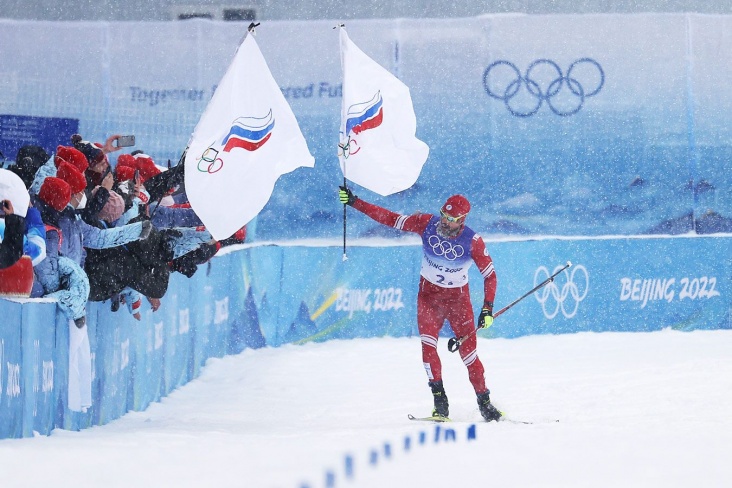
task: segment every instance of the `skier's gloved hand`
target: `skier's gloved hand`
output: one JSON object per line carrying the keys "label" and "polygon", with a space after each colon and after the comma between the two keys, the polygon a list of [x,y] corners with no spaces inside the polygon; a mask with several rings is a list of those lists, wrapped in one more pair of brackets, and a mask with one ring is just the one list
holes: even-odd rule
{"label": "skier's gloved hand", "polygon": [[339,186],[339,198],[341,203],[345,205],[352,205],[358,197],[354,195],[350,189],[345,186]]}
{"label": "skier's gloved hand", "polygon": [[478,329],[484,328],[488,328],[492,325],[494,320],[492,310],[493,307],[491,302],[486,302],[481,310],[478,320]]}

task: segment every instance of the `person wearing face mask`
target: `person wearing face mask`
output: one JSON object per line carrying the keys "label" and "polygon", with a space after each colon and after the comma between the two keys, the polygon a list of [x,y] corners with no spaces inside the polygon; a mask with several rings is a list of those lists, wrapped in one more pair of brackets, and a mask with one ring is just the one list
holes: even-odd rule
{"label": "person wearing face mask", "polygon": [[65,161],[59,161],[55,176],[48,176],[43,179],[35,201],[44,219],[46,231],[47,258],[36,269],[37,282],[31,295],[55,298],[69,320],[69,351],[68,408],[73,411],[85,411],[91,404],[91,390],[92,374],[90,345],[86,323],[86,306],[90,292],[89,278],[82,267],[85,256],[85,248],[103,249],[123,245],[148,236],[152,226],[148,223],[137,223],[117,228],[103,229],[89,225],[81,217],[85,204],[86,179],[79,169]]}
{"label": "person wearing face mask", "polygon": [[[148,222],[139,222],[123,226],[106,229],[91,225],[86,222],[82,215],[87,209],[86,185],[87,181],[83,174],[72,166],[61,163],[56,175],[71,186],[71,197],[68,205],[61,212],[58,221],[58,226],[63,237],[60,248],[60,254],[71,259],[83,269],[86,253],[85,249],[103,249],[115,247],[146,238],[150,233],[152,225]],[[94,213],[94,218],[98,218],[101,208]]]}
{"label": "person wearing face mask", "polygon": [[442,379],[441,362],[437,351],[438,333],[447,319],[456,337],[470,336],[461,345],[459,351],[477,398],[480,413],[486,421],[499,420],[503,414],[490,402],[490,393],[485,383],[484,368],[478,356],[476,334],[469,334],[475,330],[474,315],[470,299],[468,281],[468,269],[474,262],[484,279],[484,300],[478,320],[477,328],[489,328],[493,321],[493,303],[497,286],[497,279],[492,260],[481,237],[464,224],[470,209],[470,202],[463,195],[454,195],[448,198],[437,215],[418,213],[411,215],[401,215],[358,198],[346,186],[341,186],[339,192],[340,202],[353,207],[379,223],[404,231],[418,233],[422,239],[422,261],[417,302],[417,322],[421,340],[423,364],[426,371],[434,402],[433,417],[443,419],[449,416],[449,406]]}

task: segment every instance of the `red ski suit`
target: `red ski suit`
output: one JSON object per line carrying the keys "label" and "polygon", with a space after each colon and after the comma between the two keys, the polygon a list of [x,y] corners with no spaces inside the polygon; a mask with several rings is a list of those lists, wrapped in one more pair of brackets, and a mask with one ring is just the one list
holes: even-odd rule
{"label": "red ski suit", "polygon": [[[447,319],[455,335],[460,338],[475,330],[475,323],[467,279],[467,269],[474,261],[484,279],[484,300],[492,304],[496,293],[497,281],[492,260],[481,237],[466,226],[455,238],[445,238],[437,235],[435,231],[439,218],[430,214],[401,215],[357,198],[352,206],[379,223],[401,230],[420,234],[423,242],[423,257],[417,304],[417,319],[422,347],[423,363],[430,381],[442,381],[441,364],[437,351],[438,333]],[[459,348],[462,359],[468,370],[469,378],[477,395],[486,392],[483,365],[478,357],[476,335],[472,334]],[[469,254],[462,250],[469,246]],[[461,260],[462,264],[451,265]]]}

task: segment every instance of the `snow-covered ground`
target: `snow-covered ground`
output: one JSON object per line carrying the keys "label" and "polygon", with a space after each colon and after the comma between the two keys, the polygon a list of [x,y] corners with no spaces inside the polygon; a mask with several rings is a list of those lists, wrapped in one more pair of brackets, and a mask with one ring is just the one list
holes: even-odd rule
{"label": "snow-covered ground", "polygon": [[[0,477],[3,487],[227,487],[476,487],[732,487],[732,331],[662,332],[648,333],[587,333],[478,341],[494,403],[512,418],[535,421],[532,425],[482,422],[460,356],[448,353],[444,338],[439,345],[453,422],[441,426],[440,442],[435,442],[435,425],[409,421],[406,414],[425,415],[431,410],[431,397],[422,367],[419,340],[390,338],[343,341],[246,351],[240,355],[210,361],[200,377],[143,412],[134,412],[108,425],[79,432],[56,431],[49,437],[0,440]],[[445,428],[455,429],[455,441],[445,441]],[[348,455],[353,460],[349,478],[344,464]],[[475,424],[476,439],[468,440],[467,431]],[[424,445],[419,443],[420,431],[426,434]]]}

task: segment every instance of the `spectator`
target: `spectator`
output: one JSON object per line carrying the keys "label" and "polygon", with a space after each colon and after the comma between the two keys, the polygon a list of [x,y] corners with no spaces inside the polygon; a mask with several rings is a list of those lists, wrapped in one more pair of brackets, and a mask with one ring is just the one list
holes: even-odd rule
{"label": "spectator", "polygon": [[62,146],[58,146],[55,154],[44,163],[36,172],[33,176],[33,180],[29,188],[31,195],[37,195],[40,190],[40,187],[47,176],[56,176],[59,168],[62,164],[67,164],[73,167],[82,173],[88,168],[88,164],[84,155],[74,148]]}
{"label": "spectator", "polygon": [[23,180],[18,176],[8,170],[0,168],[0,295],[7,296],[30,296],[33,280],[33,265],[45,257],[45,244],[43,240],[45,234],[37,210],[28,208],[30,199]]}
{"label": "spectator", "polygon": [[23,255],[24,218],[15,214],[12,202],[8,199],[2,199],[0,203],[0,296],[8,296],[25,297],[29,296],[33,279],[33,270],[30,258]]}
{"label": "spectator", "polygon": [[[61,254],[74,260],[78,265],[83,266],[85,255],[85,248],[102,249],[120,246],[139,239],[144,239],[149,235],[151,224],[148,220],[118,227],[105,229],[90,225],[80,218],[86,207],[85,176],[72,167],[62,164],[58,170],[58,177],[70,184],[72,193],[69,204],[61,213],[59,220],[59,227],[63,238],[61,244]],[[96,215],[90,213],[94,218],[99,219],[99,211]]]}
{"label": "spectator", "polygon": [[[2,223],[5,230],[4,238],[0,247],[0,268],[6,268],[18,261],[23,254],[23,239],[25,228],[25,211],[29,203],[29,195],[21,178],[8,170],[0,169],[0,217],[4,218]],[[21,207],[16,212],[13,202]]]}
{"label": "spectator", "polygon": [[90,189],[100,185],[108,169],[111,169],[107,156],[110,153],[121,149],[113,144],[120,136],[116,134],[109,137],[103,145],[99,143],[94,143],[83,140],[82,136],[78,134],[71,135],[72,146],[84,154],[88,161],[89,166],[85,173],[88,180],[88,186]]}
{"label": "spectator", "polygon": [[0,201],[0,215],[3,219],[3,230],[2,241],[0,241],[0,268],[7,268],[13,265],[23,256],[24,217],[15,214],[12,202],[8,199],[4,199]]}
{"label": "spectator", "polygon": [[41,213],[46,229],[46,246],[47,254],[46,259],[35,267],[36,282],[34,284],[32,296],[38,297],[43,296],[57,299],[61,309],[76,327],[81,328],[85,325],[86,310],[85,306],[89,296],[89,283],[86,275],[77,264],[67,258],[62,258],[59,254],[61,238],[59,223],[61,213],[69,203],[71,196],[70,186],[64,180],[54,177],[47,177],[41,187],[36,204]]}
{"label": "spectator", "polygon": [[9,170],[17,174],[21,179],[28,190],[31,186],[33,179],[39,168],[45,164],[51,158],[48,154],[42,147],[34,145],[27,145],[21,147],[18,151],[16,158],[16,164],[10,167]]}
{"label": "spectator", "polygon": [[[125,208],[130,208],[135,197],[139,198],[142,204],[151,209],[149,212],[141,211],[148,214],[156,227],[160,228],[183,227],[203,227],[203,222],[188,205],[176,205],[170,194],[183,183],[184,175],[184,165],[180,164],[171,169],[161,171],[154,163],[151,157],[136,151],[134,155],[123,154],[119,156],[116,169],[116,177],[121,192],[127,195],[128,204]],[[134,181],[135,175],[139,176],[139,181]]]}
{"label": "spectator", "polygon": [[[47,256],[35,269],[36,280],[34,284],[32,296],[40,296],[55,299],[68,321],[69,335],[69,367],[67,407],[73,411],[85,411],[92,404],[91,393],[91,354],[86,321],[86,303],[89,297],[89,282],[86,274],[74,260],[60,255],[61,231],[59,227],[62,213],[70,202],[72,190],[70,185],[63,179],[50,176],[44,179],[35,202],[43,216],[46,229],[46,242]],[[73,180],[72,176],[76,170],[67,163],[61,163],[58,174]]]}

